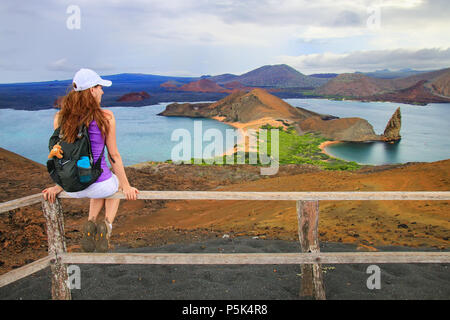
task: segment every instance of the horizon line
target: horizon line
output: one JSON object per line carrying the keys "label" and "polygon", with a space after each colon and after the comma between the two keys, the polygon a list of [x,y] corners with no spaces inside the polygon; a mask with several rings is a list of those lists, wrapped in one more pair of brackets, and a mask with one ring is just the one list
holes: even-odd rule
{"label": "horizon line", "polygon": [[[113,74],[103,75],[100,76],[104,77],[108,77],[120,75],[132,75],[155,76],[173,78],[185,78],[187,79],[192,78],[213,77],[227,74],[231,75],[240,76],[246,73],[268,66],[278,66],[285,65],[290,67],[306,76],[325,74],[336,74],[338,75],[348,73],[367,73],[384,72],[382,71],[391,72],[412,71],[425,72],[429,72],[446,69],[450,67],[445,67],[434,69],[427,69],[423,70],[410,68],[390,69],[389,68],[379,69],[371,71],[361,71],[355,70],[351,72],[314,72],[309,74],[305,74],[301,72],[297,69],[293,67],[286,64],[275,64],[273,65],[264,65],[238,75],[231,73],[223,73],[215,75],[205,74],[198,76],[187,76],[165,75],[148,73],[132,72],[122,72]],[[72,79],[52,79],[50,80],[33,81],[13,82],[0,82],[0,85],[29,84],[36,83],[55,82],[59,82],[72,81]]]}

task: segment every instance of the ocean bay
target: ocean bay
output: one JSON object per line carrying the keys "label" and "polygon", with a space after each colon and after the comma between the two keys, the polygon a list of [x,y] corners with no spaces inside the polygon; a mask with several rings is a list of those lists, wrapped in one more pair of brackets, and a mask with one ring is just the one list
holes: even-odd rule
{"label": "ocean bay", "polygon": [[[364,164],[403,163],[417,161],[436,161],[450,158],[450,133],[448,129],[450,122],[450,104],[430,104],[426,106],[420,106],[383,102],[337,101],[322,99],[283,99],[293,106],[340,117],[360,117],[369,121],[377,134],[382,134],[389,119],[397,107],[401,107],[402,119],[401,140],[394,144],[379,142],[337,144],[326,147],[327,152],[339,158]],[[194,121],[201,121],[203,132],[211,128],[217,129],[226,137],[225,131],[231,127],[218,121],[202,118],[171,117],[157,116],[169,103],[140,107],[112,107],[117,123],[117,141],[125,166],[147,161],[164,161],[171,158],[171,150],[180,142],[171,140],[172,132],[177,129],[187,129],[194,137]],[[48,138],[52,132],[52,121],[55,109],[32,111],[0,109],[0,146],[42,164],[46,163],[48,151]],[[204,146],[211,142],[203,142]]]}
{"label": "ocean bay", "polygon": [[397,143],[391,144],[383,142],[345,143],[328,145],[325,149],[327,153],[338,158],[359,163],[376,165],[412,162],[431,162],[450,158],[450,103],[435,103],[422,106],[388,102],[337,101],[322,99],[283,99],[294,107],[300,107],[320,113],[329,114],[342,118],[347,117],[359,117],[367,120],[373,127],[376,134],[382,134],[390,118],[397,108],[401,109],[402,124],[400,133],[402,138]]}
{"label": "ocean bay", "polygon": [[[113,111],[116,119],[116,128],[117,144],[125,166],[131,165],[147,161],[165,161],[171,159],[171,152],[174,147],[179,144],[181,140],[171,141],[172,133],[177,129],[185,129],[191,133],[191,154],[194,155],[194,125],[196,121],[201,121],[201,126],[203,133],[209,129],[217,129],[225,138],[227,129],[236,130],[229,125],[211,119],[197,118],[156,116],[170,103],[162,103],[157,105],[138,107],[119,107],[105,108]],[[30,111],[7,109],[0,109],[0,147],[16,153],[44,165],[47,161],[48,149],[48,140],[53,131],[53,119],[56,109],[49,109],[37,111]],[[212,142],[204,142],[204,147]]]}

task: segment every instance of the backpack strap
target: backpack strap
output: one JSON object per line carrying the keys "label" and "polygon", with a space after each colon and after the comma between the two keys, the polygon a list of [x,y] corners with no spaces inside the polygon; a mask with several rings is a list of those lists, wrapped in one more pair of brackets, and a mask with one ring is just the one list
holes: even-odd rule
{"label": "backpack strap", "polygon": [[106,144],[106,138],[104,141],[104,145],[101,153],[95,164],[95,166],[96,166],[100,167],[101,165],[101,161],[104,155],[105,148]]}
{"label": "backpack strap", "polygon": [[91,146],[90,137],[87,128],[83,123],[80,127],[78,135],[80,135],[80,131],[81,132],[87,137],[88,148],[89,152],[89,159],[91,167],[93,166],[93,156]]}
{"label": "backpack strap", "polygon": [[91,164],[91,167],[95,167],[100,168],[101,164],[101,161],[104,155],[105,148],[106,144],[106,138],[105,136],[104,145],[102,151],[99,157],[95,163],[94,164],[94,160],[92,152],[91,143],[87,127],[83,124],[80,128],[80,132],[83,132],[84,130],[84,133],[88,139],[87,138],[89,149],[89,156]]}
{"label": "backpack strap", "polygon": [[83,133],[83,128],[84,130],[85,126],[83,123],[79,128],[77,136],[79,138],[81,138]]}

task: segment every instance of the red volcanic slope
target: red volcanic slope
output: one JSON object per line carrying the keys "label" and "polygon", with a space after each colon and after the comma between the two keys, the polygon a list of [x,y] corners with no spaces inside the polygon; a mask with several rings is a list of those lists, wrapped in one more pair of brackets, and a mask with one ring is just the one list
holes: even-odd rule
{"label": "red volcanic slope", "polygon": [[250,91],[256,88],[250,87],[248,87],[244,85],[238,81],[233,81],[225,83],[224,82],[223,86],[228,89],[233,90],[249,91]]}
{"label": "red volcanic slope", "polygon": [[169,81],[167,81],[161,84],[160,87],[168,89],[174,89],[178,87],[181,83],[171,80]]}
{"label": "red volcanic slope", "polygon": [[406,103],[429,103],[450,102],[450,98],[442,96],[438,96],[433,94],[430,89],[425,86],[427,80],[421,80],[414,85],[410,87],[392,92],[383,93],[368,97],[368,100],[379,101],[388,101]]}
{"label": "red volcanic slope", "polygon": [[[229,89],[233,91],[231,92],[242,91],[248,92],[259,88],[257,87],[251,87],[243,85],[241,82],[237,81],[229,81],[231,82],[224,83],[223,86],[224,87],[227,89]],[[268,92],[278,92],[282,90],[275,88],[274,88],[265,88],[264,90]]]}
{"label": "red volcanic slope", "polygon": [[223,92],[230,93],[231,91],[220,86],[213,81],[208,79],[202,79],[200,80],[191,82],[182,86],[183,87],[181,87],[177,89],[181,91],[202,92]]}
{"label": "red volcanic slope", "polygon": [[147,92],[143,91],[141,92],[134,92],[126,94],[119,98],[117,101],[123,102],[127,102],[142,101],[142,100],[150,98],[150,96]]}
{"label": "red volcanic slope", "polygon": [[[316,93],[328,95],[338,95],[356,97],[369,97],[384,94],[388,94],[391,98],[399,96],[397,100],[405,96],[413,96],[418,94],[418,96],[439,94],[444,95],[450,91],[448,88],[450,85],[450,68],[423,73],[403,78],[389,79],[382,79],[370,77],[362,74],[352,73],[344,73],[332,79],[324,85],[316,90]],[[428,93],[418,93],[418,88],[422,86],[431,87],[432,91]],[[408,89],[409,93],[405,93],[404,89]],[[439,100],[438,97],[434,97],[433,100]],[[426,100],[430,100],[427,96]]]}

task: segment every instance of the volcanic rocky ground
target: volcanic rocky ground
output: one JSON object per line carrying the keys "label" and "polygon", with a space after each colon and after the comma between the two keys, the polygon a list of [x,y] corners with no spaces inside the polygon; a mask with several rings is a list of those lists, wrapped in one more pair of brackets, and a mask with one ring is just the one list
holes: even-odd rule
{"label": "volcanic rocky ground", "polygon": [[[409,163],[401,165],[367,166],[355,172],[325,171],[310,165],[283,165],[274,176],[262,176],[258,167],[250,165],[200,166],[160,163],[149,163],[125,168],[131,184],[141,190],[203,190],[226,191],[448,191],[450,184],[450,160],[429,163]],[[226,233],[230,238],[244,235],[266,239],[298,240],[295,201],[198,201],[137,200],[121,202],[113,230],[112,245],[128,246],[132,248],[183,242],[188,243],[221,237]],[[383,245],[448,248],[450,243],[450,201],[320,201],[319,241],[350,243],[357,244],[361,250],[376,250],[372,247]],[[0,274],[47,255],[45,221],[39,203],[0,214]],[[6,150],[0,148],[0,201],[7,201],[38,193],[52,184],[44,166]],[[78,253],[82,225],[87,218],[89,203],[87,199],[62,199],[68,250]]]}

